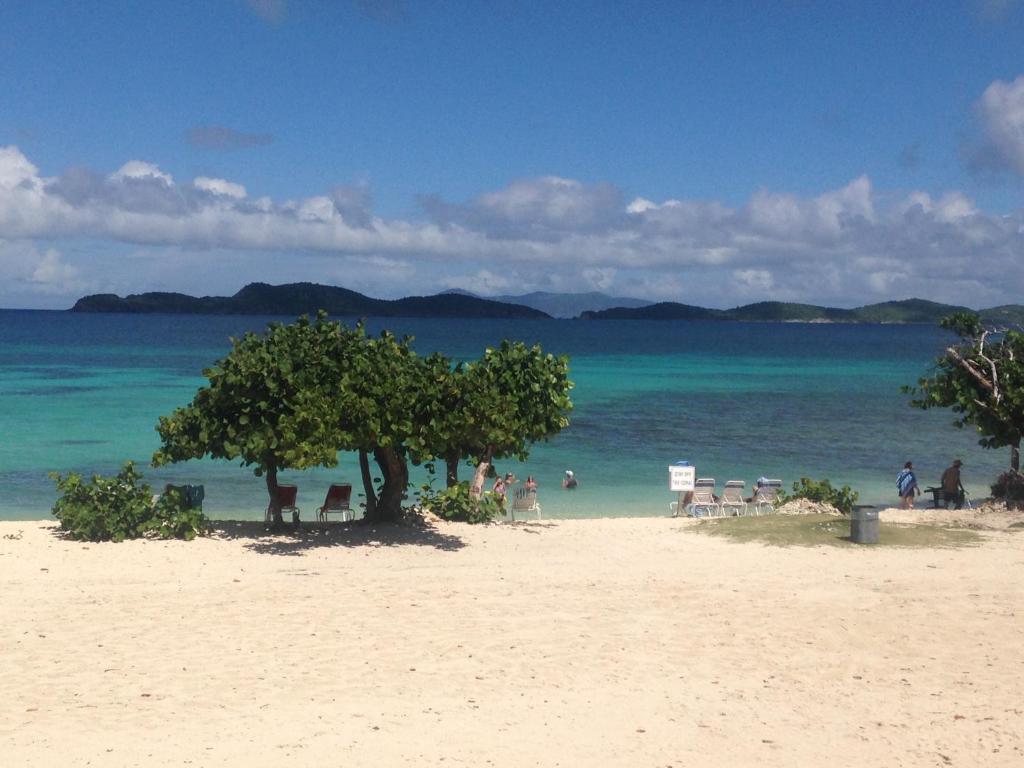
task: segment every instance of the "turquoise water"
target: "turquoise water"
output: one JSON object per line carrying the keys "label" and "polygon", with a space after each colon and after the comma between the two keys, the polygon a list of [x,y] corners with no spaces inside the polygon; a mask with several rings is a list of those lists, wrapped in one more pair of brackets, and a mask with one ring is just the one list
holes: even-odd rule
{"label": "turquoise water", "polygon": [[[782,478],[788,486],[801,475],[850,484],[866,502],[892,502],[896,471],[912,458],[923,486],[933,484],[954,456],[965,459],[964,482],[973,496],[986,495],[988,482],[1008,464],[1008,452],[980,450],[973,432],[951,428],[951,413],[913,410],[898,389],[923,374],[948,338],[934,327],[694,322],[478,321],[375,319],[368,326],[413,335],[419,352],[441,351],[457,358],[475,358],[504,337],[542,344],[546,351],[570,355],[575,407],[570,428],[549,443],[536,446],[527,465],[500,461],[498,469],[537,477],[545,516],[661,515],[668,510],[667,465],[683,458],[697,465],[699,476],[752,481],[760,475]],[[110,474],[129,458],[144,466],[158,443],[154,429],[158,416],[188,402],[204,380],[200,372],[229,350],[229,336],[263,328],[269,317],[82,315],[58,312],[0,310],[0,519],[46,518],[55,494],[48,470]],[[264,483],[248,470],[227,462],[200,461],[144,472],[151,484],[197,482],[206,484],[206,511],[218,517],[259,518],[266,504]],[[321,503],[329,482],[358,478],[355,455],[343,454],[338,468],[286,473],[283,480],[297,483],[305,519]],[[571,467],[582,481],[577,492],[562,491],[559,479]]]}

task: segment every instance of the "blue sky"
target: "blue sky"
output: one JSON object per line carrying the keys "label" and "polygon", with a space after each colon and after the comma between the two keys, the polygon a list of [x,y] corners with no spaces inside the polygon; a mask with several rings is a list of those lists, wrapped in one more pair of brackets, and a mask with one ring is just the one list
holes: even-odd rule
{"label": "blue sky", "polygon": [[716,2],[635,3],[407,2],[400,0],[234,0],[78,3],[15,0],[0,6],[0,307],[66,307],[82,293],[158,290],[229,294],[251,281],[315,280],[388,297],[465,287],[483,294],[590,290],[718,307],[776,298],[847,306],[914,295],[981,306],[1024,301],[1024,57],[1024,4],[1011,0],[916,3]]}

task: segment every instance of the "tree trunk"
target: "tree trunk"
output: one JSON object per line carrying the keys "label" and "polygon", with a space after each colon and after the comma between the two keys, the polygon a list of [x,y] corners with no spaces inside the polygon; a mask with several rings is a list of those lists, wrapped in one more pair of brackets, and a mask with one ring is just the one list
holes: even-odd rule
{"label": "tree trunk", "polygon": [[364,492],[366,500],[365,517],[371,519],[376,516],[377,500],[370,471],[368,455],[365,449],[360,449],[358,453],[361,474],[364,487]]}
{"label": "tree trunk", "polygon": [[470,497],[478,500],[482,497],[485,480],[493,453],[493,449],[489,447],[485,450],[481,456],[475,471],[473,480],[470,489]]}
{"label": "tree trunk", "polygon": [[457,451],[453,451],[445,456],[446,470],[446,486],[450,488],[458,485],[458,469],[459,461],[461,457]]}
{"label": "tree trunk", "polygon": [[265,476],[266,484],[270,500],[269,506],[273,519],[271,530],[276,530],[283,528],[284,524],[278,492],[277,469],[276,465],[272,463],[265,468]]}
{"label": "tree trunk", "polygon": [[375,511],[372,516],[368,515],[367,519],[372,522],[396,522],[400,518],[403,498],[408,487],[408,466],[403,452],[390,447],[375,447],[374,452],[374,457],[381,470],[384,482],[377,502]]}
{"label": "tree trunk", "polygon": [[1018,440],[1015,444],[1011,446],[1011,469],[1016,472],[1019,472],[1020,466],[1020,441]]}

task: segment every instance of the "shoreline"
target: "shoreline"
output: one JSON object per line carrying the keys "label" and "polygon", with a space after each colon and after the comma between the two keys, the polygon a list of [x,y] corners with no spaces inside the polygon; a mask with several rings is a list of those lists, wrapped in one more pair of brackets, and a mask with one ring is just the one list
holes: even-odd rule
{"label": "shoreline", "polygon": [[[554,521],[623,519],[630,520],[686,519],[686,517],[673,518],[670,513],[654,513],[646,504],[640,514],[617,515],[599,513],[592,515],[562,515],[551,511],[554,505],[542,499],[542,506],[544,517]],[[888,513],[908,513],[932,520],[935,514],[956,511],[951,508],[947,510],[932,507],[929,500],[908,510],[901,510],[890,500],[874,503],[870,503],[860,500],[857,506],[871,508]],[[263,511],[226,510],[210,516],[211,521],[228,523],[233,522],[251,523],[263,521]],[[24,517],[5,517],[0,509],[0,523],[15,522],[57,523],[50,509],[23,511]],[[970,501],[974,509],[987,507],[991,499],[971,496]],[[305,509],[302,519],[303,525],[316,526],[315,508],[311,516]],[[657,502],[658,507],[667,509],[674,498],[673,494],[666,493],[664,503]],[[912,522],[907,519],[900,522]]]}
{"label": "shoreline", "polygon": [[735,543],[699,533],[690,518],[603,518],[477,526],[439,522],[421,526],[333,526],[328,534],[262,535],[259,523],[222,524],[214,537],[191,542],[139,540],[115,544],[74,543],[54,534],[56,523],[0,521],[0,564],[9,586],[0,597],[1,692],[9,728],[0,729],[0,749],[17,765],[294,765],[325,764],[664,765],[1017,765],[1024,757],[1024,721],[1020,566],[1024,559],[1024,535],[984,530],[979,545],[952,549],[777,547]]}

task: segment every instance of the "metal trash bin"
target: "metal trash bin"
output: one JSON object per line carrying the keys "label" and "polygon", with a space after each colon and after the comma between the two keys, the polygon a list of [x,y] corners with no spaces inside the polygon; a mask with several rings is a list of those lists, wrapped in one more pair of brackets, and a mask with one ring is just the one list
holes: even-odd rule
{"label": "metal trash bin", "polygon": [[879,513],[876,508],[869,506],[855,507],[851,515],[851,521],[850,538],[852,542],[860,544],[879,544]]}

